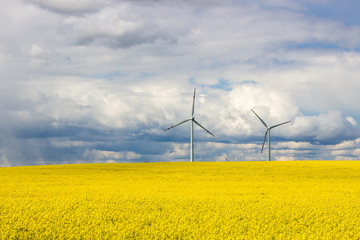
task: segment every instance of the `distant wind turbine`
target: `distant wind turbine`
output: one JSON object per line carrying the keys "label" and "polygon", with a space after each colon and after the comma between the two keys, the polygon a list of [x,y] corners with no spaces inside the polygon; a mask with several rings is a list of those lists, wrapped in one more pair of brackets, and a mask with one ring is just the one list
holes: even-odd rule
{"label": "distant wind turbine", "polygon": [[251,109],[254,114],[256,115],[266,128],[267,130],[266,129],[264,140],[262,146],[261,153],[263,152],[264,146],[266,139],[267,135],[268,137],[268,158],[270,162],[271,160],[271,149],[270,144],[271,146],[270,137],[270,130],[274,128],[285,124],[290,122],[292,121],[288,121],[269,127],[268,127],[266,123],[257,115],[253,109]]}
{"label": "distant wind turbine", "polygon": [[164,130],[165,131],[166,131],[180,125],[189,121],[191,121],[191,131],[190,148],[191,152],[190,153],[190,158],[191,162],[194,162],[194,141],[193,143],[194,135],[194,123],[200,127],[214,137],[215,137],[212,133],[203,127],[200,123],[196,121],[194,115],[195,97],[196,88],[194,88],[194,91],[192,109],[191,118],[185,120]]}

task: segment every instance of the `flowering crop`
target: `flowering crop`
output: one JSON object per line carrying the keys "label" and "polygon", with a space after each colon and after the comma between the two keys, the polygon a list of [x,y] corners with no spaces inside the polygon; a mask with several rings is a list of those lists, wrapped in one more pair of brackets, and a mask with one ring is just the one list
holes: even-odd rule
{"label": "flowering crop", "polygon": [[360,161],[293,161],[291,162],[236,162],[176,163],[90,164],[0,168],[0,239],[360,239]]}

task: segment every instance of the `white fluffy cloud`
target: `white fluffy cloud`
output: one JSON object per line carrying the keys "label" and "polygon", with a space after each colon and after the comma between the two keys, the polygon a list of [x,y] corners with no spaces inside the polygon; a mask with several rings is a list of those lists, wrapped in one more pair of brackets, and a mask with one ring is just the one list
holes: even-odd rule
{"label": "white fluffy cloud", "polygon": [[[45,81],[33,81],[23,92],[29,102],[33,104],[32,112],[27,111],[22,113],[22,118],[37,121],[49,121],[55,127],[60,127],[64,124],[77,124],[84,127],[97,128],[132,129],[133,131],[146,130],[146,128],[164,128],[168,125],[181,121],[189,117],[192,103],[192,94],[191,90],[174,95],[175,89],[169,89],[159,87],[152,89],[131,86],[123,87],[104,80],[68,79],[64,78],[49,84]],[[211,90],[206,94],[202,94],[199,88],[195,106],[195,118],[209,130],[217,132],[218,137],[231,137],[261,135],[266,129],[251,111],[253,109],[271,126],[289,120],[293,121],[289,125],[276,129],[277,134],[285,138],[290,138],[323,141],[356,136],[358,129],[352,120],[342,115],[340,111],[330,111],[324,114],[304,116],[288,94],[279,92],[275,89],[267,89],[260,85],[254,84],[242,84],[234,87],[231,91]],[[39,92],[34,91],[42,86]]]}
{"label": "white fluffy cloud", "polygon": [[120,48],[128,48],[136,45],[145,44],[149,44],[157,42],[163,42],[170,43],[177,40],[155,23],[146,19],[142,19],[139,13],[135,12],[130,6],[121,6],[117,8],[106,8],[97,14],[91,15],[85,18],[81,16],[76,16],[68,17],[60,27],[59,30],[64,36],[73,38],[75,44],[80,45],[85,45],[104,46],[115,49]]}
{"label": "white fluffy cloud", "polygon": [[124,162],[130,160],[130,161],[138,159],[142,156],[141,155],[133,152],[123,152],[107,151],[91,149],[86,149],[84,153],[83,154],[84,157],[90,157],[88,158],[93,159],[96,161],[102,161],[106,160],[106,162],[110,163],[118,161]]}

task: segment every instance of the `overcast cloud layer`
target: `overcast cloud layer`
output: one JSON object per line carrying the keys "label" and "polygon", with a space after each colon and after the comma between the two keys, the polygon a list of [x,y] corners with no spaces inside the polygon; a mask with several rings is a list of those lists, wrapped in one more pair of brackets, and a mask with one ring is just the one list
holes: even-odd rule
{"label": "overcast cloud layer", "polygon": [[271,126],[291,119],[290,123],[272,130],[272,155],[274,160],[336,159],[359,159],[360,151],[359,107],[360,97],[360,19],[358,15],[360,3],[349,0],[342,1],[234,0],[191,1],[149,0],[116,1],[111,0],[5,0],[0,11],[1,26],[0,35],[0,166],[102,162],[189,161],[190,123],[185,124],[165,132],[165,128],[190,117],[193,89],[197,89],[195,108],[195,119],[214,134],[215,139],[200,128],[195,129],[195,161],[240,161],[267,160],[267,153],[259,154],[266,129],[250,109],[255,110]]}

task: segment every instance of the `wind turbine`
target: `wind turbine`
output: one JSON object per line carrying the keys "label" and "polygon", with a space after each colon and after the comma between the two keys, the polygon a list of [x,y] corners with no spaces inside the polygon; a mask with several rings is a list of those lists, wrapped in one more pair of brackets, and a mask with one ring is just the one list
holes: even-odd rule
{"label": "wind turbine", "polygon": [[270,130],[274,128],[285,124],[290,122],[292,121],[288,121],[269,127],[268,127],[266,123],[257,115],[253,109],[251,109],[254,114],[256,115],[266,128],[267,130],[266,129],[264,140],[262,146],[261,153],[263,152],[264,146],[266,139],[267,135],[268,137],[268,158],[270,162],[271,160],[271,152],[270,143],[271,145],[270,138]]}
{"label": "wind turbine", "polygon": [[196,88],[194,88],[194,91],[192,109],[191,118],[185,120],[164,130],[165,131],[166,131],[180,125],[189,121],[191,121],[191,131],[190,148],[190,158],[191,162],[194,162],[194,141],[193,143],[194,135],[194,123],[200,127],[214,137],[215,137],[212,133],[203,127],[200,123],[196,121],[194,115],[195,97]]}

